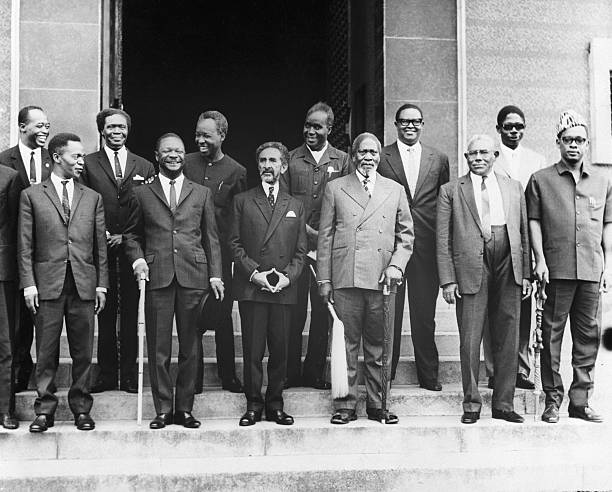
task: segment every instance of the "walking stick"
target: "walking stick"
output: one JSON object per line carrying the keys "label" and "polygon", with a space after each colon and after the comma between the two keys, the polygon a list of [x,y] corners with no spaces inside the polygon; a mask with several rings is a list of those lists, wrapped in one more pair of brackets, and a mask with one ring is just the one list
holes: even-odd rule
{"label": "walking stick", "polygon": [[542,331],[541,327],[542,323],[543,305],[546,299],[545,288],[545,283],[537,282],[536,303],[536,325],[534,333],[534,337],[532,346],[534,350],[534,391],[533,391],[535,399],[534,416],[534,420],[537,420],[539,412],[539,400],[542,389],[541,375],[540,354],[543,348],[542,337]]}
{"label": "walking stick", "polygon": [[144,354],[145,317],[145,285],[146,281],[143,274],[139,280],[139,288],[140,294],[138,306],[138,387],[137,420],[139,427],[142,423],[143,382]]}
{"label": "walking stick", "polygon": [[388,366],[389,359],[388,346],[390,342],[391,334],[390,323],[391,319],[390,310],[390,289],[388,285],[384,283],[383,288],[383,331],[382,363],[381,382],[382,411],[386,421],[386,416],[388,411],[387,406]]}

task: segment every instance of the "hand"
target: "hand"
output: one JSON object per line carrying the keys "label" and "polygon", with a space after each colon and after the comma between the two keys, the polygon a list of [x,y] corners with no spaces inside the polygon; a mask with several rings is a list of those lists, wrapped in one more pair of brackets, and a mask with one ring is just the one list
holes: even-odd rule
{"label": "hand", "polygon": [[122,242],[122,234],[114,234],[107,237],[107,242],[109,247],[114,248],[118,247]]}
{"label": "hand", "polygon": [[254,284],[260,288],[261,290],[273,293],[275,287],[270,284],[268,280],[267,275],[273,272],[273,269],[267,270],[269,271],[258,272],[254,274],[251,280]]}
{"label": "hand", "polygon": [[144,262],[140,262],[135,266],[134,270],[134,274],[137,282],[139,282],[142,278],[149,282],[149,269],[148,265]]}
{"label": "hand", "polygon": [[458,287],[458,284],[454,283],[451,283],[443,286],[443,297],[445,301],[449,304],[455,304],[455,298],[461,298]]}
{"label": "hand", "polygon": [[608,292],[608,291],[612,286],[612,268],[608,268],[603,271],[601,278],[599,292],[602,293]]}
{"label": "hand", "polygon": [[222,281],[216,280],[211,280],[210,283],[211,289],[214,293],[216,299],[221,302],[224,298],[224,286]]}
{"label": "hand", "polygon": [[538,281],[544,284],[548,283],[549,277],[549,272],[545,260],[541,259],[543,260],[538,261],[535,266],[534,273]]}
{"label": "hand", "polygon": [[531,296],[532,292],[532,284],[530,280],[528,279],[523,279],[522,284],[522,300],[524,300]]}
{"label": "hand", "polygon": [[28,295],[24,296],[25,303],[27,307],[32,313],[32,314],[36,314],[37,313],[37,309],[39,306],[38,293]]}
{"label": "hand", "polygon": [[282,290],[290,285],[290,281],[288,277],[283,273],[278,271],[274,268],[273,270],[278,274],[279,280],[276,285],[273,292],[276,293],[280,292]]}
{"label": "hand", "polygon": [[326,305],[329,301],[333,303],[332,287],[332,283],[330,282],[325,282],[320,284],[319,283],[318,291],[319,289],[319,294]]}
{"label": "hand", "polygon": [[379,279],[379,283],[383,283],[390,288],[395,284],[400,285],[402,281],[402,272],[397,268],[393,266],[388,266],[383,273]]}
{"label": "hand", "polygon": [[96,315],[100,313],[104,308],[106,300],[106,294],[103,292],[98,292],[97,290],[96,294],[95,305],[95,313]]}

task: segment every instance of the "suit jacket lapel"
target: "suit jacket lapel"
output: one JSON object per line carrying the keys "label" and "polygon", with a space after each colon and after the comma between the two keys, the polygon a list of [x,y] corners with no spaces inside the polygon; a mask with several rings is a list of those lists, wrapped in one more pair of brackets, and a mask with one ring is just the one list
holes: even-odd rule
{"label": "suit jacket lapel", "polygon": [[99,152],[99,157],[98,161],[100,166],[104,171],[107,175],[116,188],[118,188],[118,185],[112,165],[109,160],[106,152],[103,147]]}
{"label": "suit jacket lapel", "polygon": [[289,202],[289,196],[279,191],[278,198],[273,209],[270,221],[264,237],[263,244],[265,244],[272,235],[282,219],[285,215]]}
{"label": "suit jacket lapel", "polygon": [[131,175],[134,173],[136,164],[135,163],[136,159],[132,153],[128,151],[127,155],[125,172],[122,183],[126,182],[129,179],[131,179]]}
{"label": "suit jacket lapel", "polygon": [[19,150],[19,145],[13,147],[13,151],[11,157],[14,161],[14,165],[13,168],[18,171],[23,183],[30,184],[29,179]]}
{"label": "suit jacket lapel", "polygon": [[[45,193],[48,197],[55,207],[63,223],[66,224],[66,220],[62,206],[59,197],[53,184],[50,179],[45,180],[42,184]],[[74,202],[74,195],[73,200]]]}
{"label": "suit jacket lapel", "polygon": [[507,180],[503,179],[503,177],[498,174],[497,178],[498,186],[499,187],[503,203],[504,213],[505,218],[507,223],[509,219],[510,203],[510,191]]}
{"label": "suit jacket lapel", "polygon": [[159,200],[170,210],[170,206],[165,196],[159,177],[156,177],[152,183],[151,182],[150,188],[154,195],[156,195]]}
{"label": "suit jacket lapel", "polygon": [[181,204],[193,190],[193,183],[185,178],[182,186],[180,195],[177,204],[177,209]]}
{"label": "suit jacket lapel", "polygon": [[[409,190],[407,179],[403,165],[397,142],[395,142],[386,153],[387,155],[387,159],[392,170],[398,178],[400,183],[403,185],[406,190]],[[411,200],[410,192],[408,191],[408,195]]]}
{"label": "suit jacket lapel", "polygon": [[510,177],[509,168],[509,164],[504,157],[500,150],[500,154],[496,160],[495,162],[494,169],[500,174]]}
{"label": "suit jacket lapel", "polygon": [[82,190],[81,185],[80,185],[73,181],[74,187],[73,195],[72,204],[70,208],[70,222],[72,221],[72,217],[76,216],[75,215],[76,210],[80,202],[83,195],[83,191]]}
{"label": "suit jacket lapel", "polygon": [[475,199],[474,194],[472,182],[468,174],[460,178],[459,187],[464,199],[465,200],[474,220],[482,233],[482,226],[478,212]]}
{"label": "suit jacket lapel", "polygon": [[342,186],[342,190],[353,200],[365,210],[367,206],[369,201],[371,200],[367,193],[363,188],[361,183],[355,174],[356,173],[351,173],[349,179],[347,179],[346,184]]}
{"label": "suit jacket lapel", "polygon": [[373,194],[368,202],[363,214],[359,222],[359,225],[366,221],[387,199],[389,196],[390,187],[382,180],[380,175],[379,175],[375,184]]}
{"label": "suit jacket lapel", "polygon": [[433,153],[428,149],[424,146],[422,146],[422,153],[420,163],[418,176],[414,194],[415,198],[418,195],[419,191],[427,177],[431,168],[433,161]]}
{"label": "suit jacket lapel", "polygon": [[269,224],[272,218],[272,210],[268,201],[260,185],[256,188],[256,193],[254,199],[256,205],[260,210],[262,214],[268,223]]}

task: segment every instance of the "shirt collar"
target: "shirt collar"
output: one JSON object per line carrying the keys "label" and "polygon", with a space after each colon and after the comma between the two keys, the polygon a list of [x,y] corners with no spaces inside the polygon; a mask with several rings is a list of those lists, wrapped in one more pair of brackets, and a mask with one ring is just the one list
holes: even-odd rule
{"label": "shirt collar", "polygon": [[[370,183],[373,185],[375,184],[377,172],[376,171],[372,173],[371,173],[368,178]],[[362,184],[365,179],[364,175],[363,175],[357,170],[355,171],[358,179]]]}
{"label": "shirt collar", "polygon": [[[161,183],[165,185],[170,186],[170,178],[167,177],[161,173],[159,173],[158,176],[159,178]],[[178,177],[174,179],[176,185],[182,185],[182,183],[184,179],[184,175],[181,171],[181,173]]]}
{"label": "shirt collar", "polygon": [[[36,147],[35,149],[31,149],[27,146],[20,140],[19,139],[18,146],[21,153],[30,156],[32,152],[34,152],[36,157],[41,155],[41,147]],[[29,164],[29,159],[28,162]]]}
{"label": "shirt collar", "polygon": [[[480,185],[482,181],[482,176],[475,174],[470,171],[469,173],[472,183],[475,184]],[[491,171],[487,176],[487,182],[490,183],[497,182],[495,172]]]}
{"label": "shirt collar", "polygon": [[262,181],[261,184],[265,194],[267,197],[269,194],[269,190],[271,186],[275,187],[273,192],[275,197],[278,193],[279,187],[279,181],[278,179],[274,185],[270,184]]}
{"label": "shirt collar", "polygon": [[118,150],[116,151],[104,145],[104,150],[105,150],[110,162],[114,162],[114,153],[117,152],[120,159],[127,157],[127,150],[125,146],[123,146]]}
{"label": "shirt collar", "polygon": [[419,141],[415,144],[411,146],[408,145],[398,139],[397,142],[398,148],[401,150],[399,151],[412,152],[421,150],[421,146],[420,141]]}
{"label": "shirt collar", "polygon": [[[555,164],[557,171],[560,175],[564,173],[572,173],[573,170],[562,161],[561,160]],[[583,160],[581,174],[586,174],[588,175],[592,174],[592,166]]]}
{"label": "shirt collar", "polygon": [[50,173],[50,178],[52,182],[56,188],[62,186],[62,181],[68,180],[67,186],[69,186],[73,182],[72,178],[62,178],[57,175],[53,172]]}

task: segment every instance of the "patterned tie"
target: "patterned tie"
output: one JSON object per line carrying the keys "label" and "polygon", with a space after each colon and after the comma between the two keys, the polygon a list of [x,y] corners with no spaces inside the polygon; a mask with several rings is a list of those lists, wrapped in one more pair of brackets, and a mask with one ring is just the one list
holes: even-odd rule
{"label": "patterned tie", "polygon": [[273,209],[275,204],[274,191],[274,186],[270,186],[269,189],[268,200],[270,204],[270,205]]}
{"label": "patterned tie", "polygon": [[491,223],[490,202],[489,198],[488,189],[486,183],[487,176],[482,176],[481,187],[481,195],[482,211],[481,209],[482,216],[481,218],[484,237],[487,242],[491,240]]}
{"label": "patterned tie", "polygon": [[170,201],[169,199],[170,204],[170,208],[172,213],[175,213],[177,207],[177,203],[175,186],[174,186],[176,181],[174,180],[170,180]]}
{"label": "patterned tie", "polygon": [[35,159],[34,157],[35,151],[31,151],[30,166],[30,183],[33,184],[37,182],[36,171]]}
{"label": "patterned tie", "polygon": [[363,185],[364,190],[365,190],[369,197],[371,197],[371,192],[368,185],[370,182],[369,178],[367,177],[365,177],[362,183]]}
{"label": "patterned tie", "polygon": [[62,195],[62,205],[65,217],[67,222],[69,221],[70,217],[70,209],[69,198],[67,189],[67,185],[69,181],[70,180],[61,180],[62,186],[63,186]]}
{"label": "patterned tie", "polygon": [[115,178],[116,176],[117,181],[120,181],[123,177],[120,162],[118,157],[118,153],[116,150],[114,153]]}

